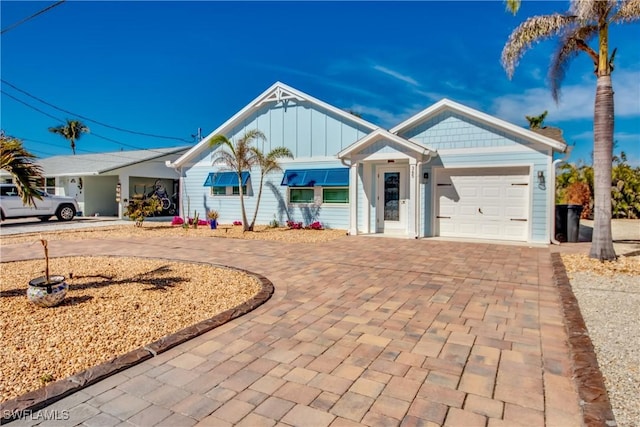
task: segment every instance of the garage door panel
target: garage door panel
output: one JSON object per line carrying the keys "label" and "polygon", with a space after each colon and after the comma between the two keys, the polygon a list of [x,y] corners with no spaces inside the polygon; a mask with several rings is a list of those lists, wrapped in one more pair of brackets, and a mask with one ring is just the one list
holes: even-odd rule
{"label": "garage door panel", "polygon": [[461,223],[457,231],[461,234],[469,235],[477,232],[478,224],[472,223]]}
{"label": "garage door panel", "polygon": [[468,217],[474,217],[477,212],[477,209],[475,204],[473,205],[464,205],[460,206],[458,211],[458,215]]}
{"label": "garage door panel", "polygon": [[500,227],[496,224],[490,224],[486,223],[482,225],[481,230],[481,234],[483,237],[486,236],[498,236],[500,233]]}
{"label": "garage door panel", "polygon": [[501,188],[498,186],[487,186],[482,188],[482,194],[483,198],[486,197],[492,197],[496,198],[501,196]]}
{"label": "garage door panel", "polygon": [[487,206],[485,205],[482,209],[482,214],[485,219],[494,219],[503,217],[504,215],[501,208],[498,206]]}
{"label": "garage door panel", "polygon": [[528,187],[522,186],[510,186],[505,189],[505,196],[508,198],[514,198],[518,199],[523,197],[524,195],[528,194]]}
{"label": "garage door panel", "polygon": [[456,231],[454,226],[454,222],[450,221],[451,220],[442,219],[440,223],[440,227],[441,233],[445,233],[445,235],[450,234],[454,234]]}
{"label": "garage door panel", "polygon": [[453,185],[445,186],[439,184],[436,188],[436,214],[444,218],[436,218],[438,234],[442,236],[513,240],[527,240],[529,212],[529,185],[515,185],[529,182],[529,167],[513,168],[451,169],[436,172],[436,184],[449,183]]}
{"label": "garage door panel", "polygon": [[458,186],[458,190],[457,192],[461,199],[462,198],[477,198],[479,195],[479,189],[474,187],[469,186],[465,186],[459,185],[463,183],[461,181]]}
{"label": "garage door panel", "polygon": [[510,206],[505,208],[505,212],[504,216],[509,219],[515,219],[515,218],[519,219],[523,219],[527,218],[527,215],[526,208],[522,206]]}

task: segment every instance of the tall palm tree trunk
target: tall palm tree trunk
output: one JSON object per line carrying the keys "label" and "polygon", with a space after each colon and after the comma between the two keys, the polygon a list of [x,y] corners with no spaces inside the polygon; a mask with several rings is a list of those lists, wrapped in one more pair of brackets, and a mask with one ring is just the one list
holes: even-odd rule
{"label": "tall palm tree trunk", "polygon": [[598,75],[595,100],[594,121],[594,224],[590,257],[602,260],[613,260],[617,258],[613,247],[611,227],[612,206],[611,200],[612,164],[612,149],[614,122],[614,100],[611,77],[610,75]]}
{"label": "tall palm tree trunk", "polygon": [[247,221],[247,217],[245,209],[244,198],[243,190],[242,185],[242,177],[241,172],[239,175],[238,173],[239,193],[242,216],[242,220],[243,232],[248,231],[252,231],[249,229],[249,225]]}
{"label": "tall palm tree trunk", "polygon": [[253,231],[257,217],[259,204],[260,204],[263,187],[264,175],[262,172],[261,176],[259,189],[254,213],[253,218],[250,225],[250,231]]}

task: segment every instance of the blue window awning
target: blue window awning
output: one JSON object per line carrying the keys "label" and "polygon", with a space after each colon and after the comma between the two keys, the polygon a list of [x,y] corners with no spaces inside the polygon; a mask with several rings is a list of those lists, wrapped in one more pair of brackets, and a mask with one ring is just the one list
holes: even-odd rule
{"label": "blue window awning", "polygon": [[332,168],[330,169],[306,169],[286,170],[281,185],[292,187],[307,187],[322,186],[326,187],[335,186],[349,186],[349,168]]}
{"label": "blue window awning", "polygon": [[[236,172],[211,172],[207,177],[203,185],[203,186],[208,187],[217,187],[238,186],[238,180]],[[245,186],[250,176],[250,172],[242,172],[242,185]]]}

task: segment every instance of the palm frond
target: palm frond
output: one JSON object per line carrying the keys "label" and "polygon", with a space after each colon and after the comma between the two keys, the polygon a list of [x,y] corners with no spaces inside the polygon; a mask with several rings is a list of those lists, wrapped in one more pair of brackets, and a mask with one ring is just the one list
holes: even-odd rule
{"label": "palm frond", "polygon": [[35,181],[43,178],[43,172],[41,166],[32,161],[37,157],[24,148],[20,140],[2,135],[0,142],[0,168],[8,172],[15,181],[18,193],[24,203],[30,205],[34,204],[34,199],[42,199],[36,188]]}
{"label": "palm frond", "polygon": [[225,150],[221,150],[217,152],[212,161],[212,165],[224,165],[226,169],[233,171],[243,170],[238,167],[235,156],[231,153]]}
{"label": "palm frond", "polygon": [[501,57],[501,63],[509,78],[511,78],[519,61],[526,50],[527,50],[535,43],[561,33],[575,21],[575,17],[556,13],[551,15],[535,16],[528,19],[520,25],[512,32],[503,49]]}
{"label": "palm frond", "polygon": [[282,147],[277,147],[273,149],[267,154],[267,158],[270,159],[290,158],[293,159],[293,154],[290,149],[286,147],[280,146]]}
{"label": "palm frond", "polygon": [[600,17],[605,17],[617,1],[615,0],[571,0],[570,12],[581,22],[597,22]]}
{"label": "palm frond", "polygon": [[270,172],[283,170],[279,161],[280,159],[287,158],[293,158],[292,151],[285,147],[276,147],[267,154],[264,161],[261,165],[262,169],[265,174]]}
{"label": "palm frond", "polygon": [[623,0],[620,5],[617,11],[613,16],[611,20],[618,23],[632,22],[640,19],[640,0]]}
{"label": "palm frond", "polygon": [[569,66],[572,60],[578,55],[580,51],[586,51],[597,66],[598,55],[585,44],[598,34],[598,27],[594,25],[579,27],[564,35],[561,39],[557,49],[552,57],[551,64],[549,71],[549,81],[553,98],[557,103],[559,99],[561,84],[565,77]]}
{"label": "palm frond", "polygon": [[518,11],[519,9],[521,4],[521,0],[505,0],[506,6],[507,11],[510,11],[514,16]]}
{"label": "palm frond", "polygon": [[258,138],[267,139],[260,130],[254,129],[246,132],[234,142],[223,135],[216,135],[211,138],[209,142],[209,147],[215,147],[221,144],[224,148],[215,153],[212,161],[214,165],[217,164],[226,164],[228,169],[241,173],[243,171],[249,170],[260,161],[256,155],[255,147],[252,146],[253,141]]}
{"label": "palm frond", "polygon": [[256,139],[266,139],[266,137],[263,132],[258,129],[254,129],[252,130],[246,131],[242,138],[240,139],[250,142]]}

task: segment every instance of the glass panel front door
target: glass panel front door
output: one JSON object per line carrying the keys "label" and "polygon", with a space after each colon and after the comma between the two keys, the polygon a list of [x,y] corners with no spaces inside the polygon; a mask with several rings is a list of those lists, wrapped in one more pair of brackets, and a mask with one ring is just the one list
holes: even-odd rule
{"label": "glass panel front door", "polygon": [[399,221],[400,185],[400,172],[384,172],[384,221]]}
{"label": "glass panel front door", "polygon": [[408,205],[408,172],[409,164],[404,165],[381,165],[377,167],[376,205],[376,232],[380,233],[397,234],[406,234],[408,215],[407,209]]}

